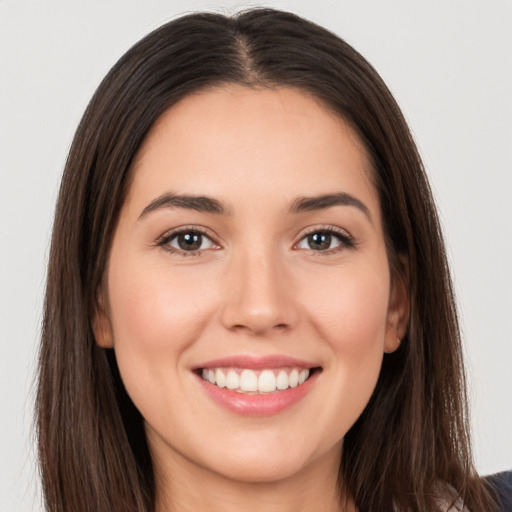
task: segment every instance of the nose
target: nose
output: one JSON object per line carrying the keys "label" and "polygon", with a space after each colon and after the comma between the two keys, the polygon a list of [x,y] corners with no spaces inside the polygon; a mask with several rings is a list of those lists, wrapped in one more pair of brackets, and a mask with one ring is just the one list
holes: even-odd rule
{"label": "nose", "polygon": [[264,335],[270,332],[285,331],[290,329],[296,324],[299,317],[296,304],[293,298],[293,285],[291,277],[275,255],[270,254],[266,255],[260,254],[238,258],[229,268],[226,281],[225,298],[222,314],[222,322],[227,329],[242,332],[253,335]]}

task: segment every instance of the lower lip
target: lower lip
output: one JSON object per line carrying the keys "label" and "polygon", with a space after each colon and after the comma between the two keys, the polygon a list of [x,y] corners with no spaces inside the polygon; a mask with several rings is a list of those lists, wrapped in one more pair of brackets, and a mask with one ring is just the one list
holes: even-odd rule
{"label": "lower lip", "polygon": [[210,383],[198,376],[203,389],[216,403],[237,414],[248,416],[269,416],[277,414],[284,410],[289,408],[303,399],[312,388],[319,372],[315,372],[304,383],[293,388],[266,394],[247,394],[241,393],[225,388],[221,388]]}

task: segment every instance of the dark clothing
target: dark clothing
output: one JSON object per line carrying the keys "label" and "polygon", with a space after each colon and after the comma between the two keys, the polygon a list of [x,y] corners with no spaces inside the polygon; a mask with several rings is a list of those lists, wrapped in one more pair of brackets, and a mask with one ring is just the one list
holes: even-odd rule
{"label": "dark clothing", "polygon": [[502,512],[512,512],[512,471],[507,471],[485,477],[486,481],[490,483],[495,491],[496,492],[500,507],[497,511]]}

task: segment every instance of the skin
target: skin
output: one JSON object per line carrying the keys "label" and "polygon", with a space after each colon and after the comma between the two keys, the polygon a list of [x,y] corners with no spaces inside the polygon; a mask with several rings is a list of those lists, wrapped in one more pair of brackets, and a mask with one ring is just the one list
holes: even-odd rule
{"label": "skin", "polygon": [[[134,163],[133,178],[115,233],[94,329],[99,345],[114,348],[125,387],[143,416],[157,479],[157,510],[263,511],[354,510],[350,498],[337,496],[337,476],[344,435],[360,415],[374,390],[384,353],[396,350],[406,327],[408,308],[405,290],[398,280],[391,280],[377,192],[371,181],[371,168],[363,146],[347,124],[304,93],[289,88],[259,89],[225,86],[190,95],[168,110],[153,127]],[[238,415],[212,401],[191,369],[202,362],[234,355],[268,356],[278,354],[311,361],[323,369],[304,399],[275,415],[260,417]],[[213,197],[229,208],[227,215],[174,207],[161,207],[140,217],[145,207],[166,192]],[[350,204],[296,213],[289,208],[298,197],[335,193],[348,193],[366,206],[367,212]],[[161,245],[162,237],[181,227],[206,231],[200,252],[185,253],[174,238]],[[328,249],[310,248],[306,234],[332,227],[355,242],[349,246],[334,236]]]}

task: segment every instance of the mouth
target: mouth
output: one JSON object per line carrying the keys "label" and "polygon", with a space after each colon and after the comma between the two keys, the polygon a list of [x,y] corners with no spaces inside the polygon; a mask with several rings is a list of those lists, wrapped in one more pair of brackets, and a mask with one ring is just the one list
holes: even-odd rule
{"label": "mouth", "polygon": [[291,367],[269,368],[261,368],[257,369],[238,367],[216,367],[200,368],[195,371],[203,380],[219,388],[233,391],[241,394],[256,395],[261,395],[278,393],[292,388],[296,388],[302,385],[315,373],[321,371],[320,367],[305,368],[300,366],[289,366]]}
{"label": "mouth", "polygon": [[237,355],[209,361],[192,368],[198,380],[205,395],[223,408],[242,416],[254,416],[258,417],[273,416],[292,408],[310,394],[315,387],[322,367],[309,362],[282,355],[275,355],[260,357],[256,357],[249,355]]}

